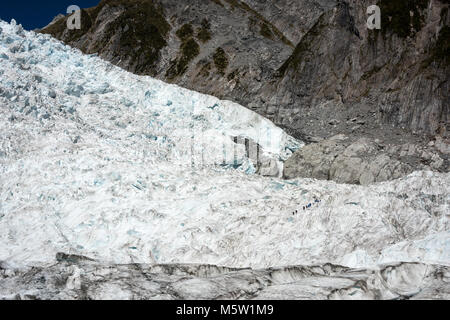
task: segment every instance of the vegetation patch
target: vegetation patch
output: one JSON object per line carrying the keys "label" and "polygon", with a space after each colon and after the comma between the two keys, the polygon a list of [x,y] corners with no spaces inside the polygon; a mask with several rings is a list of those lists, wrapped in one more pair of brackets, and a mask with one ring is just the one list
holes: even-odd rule
{"label": "vegetation patch", "polygon": [[[153,75],[153,69],[159,59],[160,50],[168,44],[165,39],[170,28],[161,9],[154,6],[152,2],[139,0],[126,1],[126,9],[122,15],[112,23],[111,22],[108,26],[106,39],[110,39],[120,29],[124,30],[121,35],[120,39],[121,49],[127,57],[131,52],[132,61],[137,63],[138,67],[135,72],[140,73],[151,72]],[[123,5],[124,1],[115,0],[107,2],[110,5]]]}
{"label": "vegetation patch", "polygon": [[236,0],[225,0],[225,3],[226,1],[229,5],[230,4],[232,10],[233,10],[237,7],[239,7],[239,2]]}
{"label": "vegetation patch", "polygon": [[[182,41],[180,48],[180,52],[178,58],[172,61],[170,66],[166,72],[166,77],[170,80],[174,79],[185,74],[189,67],[190,62],[198,56],[200,52],[200,47],[194,38],[194,30],[193,26],[189,23],[185,24],[179,29],[176,32],[177,37]],[[210,36],[208,31],[210,27],[209,23],[205,18],[201,25],[201,30],[198,30],[197,35],[201,42],[205,42],[209,40]]]}
{"label": "vegetation patch", "polygon": [[361,78],[363,80],[367,80],[371,78],[374,75],[380,71],[384,68],[384,64],[383,66],[375,66],[370,70],[369,71],[364,73]]}
{"label": "vegetation patch", "polygon": [[[183,75],[188,70],[190,62],[200,54],[200,47],[194,38],[194,28],[189,22],[177,30],[176,34],[182,42],[180,49],[179,57],[171,62],[171,64],[166,73],[166,77],[171,80]],[[197,39],[204,43],[211,39],[210,28],[210,23],[206,18],[201,21],[201,26],[196,33]],[[209,65],[205,68],[200,72],[205,75],[209,73]]]}
{"label": "vegetation patch", "polygon": [[185,41],[186,41],[193,36],[194,31],[192,25],[188,23],[189,24],[184,24],[181,28],[176,31],[176,34],[178,38],[184,42]]}
{"label": "vegetation patch", "polygon": [[213,2],[223,7],[224,7],[223,3],[219,0],[212,0],[212,2]]}
{"label": "vegetation patch", "polygon": [[221,75],[225,75],[225,71],[227,68],[229,63],[227,54],[225,52],[220,46],[219,48],[217,48],[213,56],[213,60],[215,65],[217,69]]}
{"label": "vegetation patch", "polygon": [[266,24],[268,28],[272,30],[271,33],[273,33],[284,43],[289,46],[294,47],[294,45],[290,40],[286,38],[282,32],[280,31],[260,14],[245,3],[238,0],[223,0],[225,1],[230,4],[230,5],[233,11],[236,7],[237,7],[249,13],[253,16],[256,17],[265,24]]}
{"label": "vegetation patch", "polygon": [[156,72],[154,69],[159,58],[160,50],[167,45],[165,39],[171,27],[165,18],[163,9],[152,1],[148,0],[102,0],[96,7],[90,8],[82,11],[82,30],[66,30],[66,25],[67,17],[58,21],[48,28],[42,30],[42,33],[50,33],[55,37],[69,44],[79,40],[89,32],[95,32],[96,22],[99,13],[106,6],[123,8],[124,12],[106,26],[101,40],[89,51],[86,50],[88,42],[81,49],[86,53],[101,53],[112,48],[108,44],[116,35],[120,34],[119,45],[114,53],[118,57],[129,59],[138,66],[135,73],[148,73],[152,75]]}
{"label": "vegetation patch", "polygon": [[303,61],[308,61],[311,50],[312,45],[315,39],[321,34],[323,29],[327,26],[326,15],[323,13],[316,23],[310,30],[302,39],[295,49],[293,53],[279,69],[278,68],[277,75],[279,76],[283,76],[287,70],[292,69],[297,70]]}
{"label": "vegetation patch", "polygon": [[273,34],[270,27],[265,23],[264,23],[261,25],[260,34],[263,36],[271,40],[273,40]]}
{"label": "vegetation patch", "polygon": [[183,42],[180,49],[180,55],[178,59],[172,61],[171,65],[166,73],[167,78],[172,80],[173,79],[184,74],[187,70],[191,61],[200,53],[200,47],[196,41],[192,37]]}
{"label": "vegetation patch", "polygon": [[208,78],[210,74],[211,68],[211,62],[210,62],[206,60],[201,60],[198,64],[199,68],[200,66],[201,68],[198,74],[202,77],[204,78]]}
{"label": "vegetation patch", "polygon": [[446,66],[450,65],[450,26],[444,26],[441,30],[439,34],[438,38],[435,44],[430,53],[429,58],[424,61],[421,66],[423,68],[427,68],[432,62],[442,63]]}
{"label": "vegetation patch", "polygon": [[[444,25],[440,31],[436,44],[432,51],[432,58],[437,61],[441,61],[445,63],[446,66],[450,65],[450,26]],[[445,23],[448,18],[449,8],[447,7],[441,11],[441,21]],[[450,4],[449,0],[445,2]]]}
{"label": "vegetation patch", "polygon": [[382,27],[381,32],[385,35],[388,31],[397,35],[403,38],[414,35],[414,34],[422,29],[424,22],[424,15],[423,11],[428,7],[429,0],[410,0],[406,1],[402,0],[382,0],[377,3],[381,10],[381,21]]}
{"label": "vegetation patch", "polygon": [[233,70],[231,73],[230,72],[227,76],[228,81],[236,80],[236,82],[239,82],[239,78],[238,77],[239,73],[239,69],[237,69]]}
{"label": "vegetation patch", "polygon": [[210,31],[211,26],[209,22],[206,18],[204,18],[201,23],[201,27],[197,30],[197,38],[203,43],[205,43],[209,41],[212,37]]}

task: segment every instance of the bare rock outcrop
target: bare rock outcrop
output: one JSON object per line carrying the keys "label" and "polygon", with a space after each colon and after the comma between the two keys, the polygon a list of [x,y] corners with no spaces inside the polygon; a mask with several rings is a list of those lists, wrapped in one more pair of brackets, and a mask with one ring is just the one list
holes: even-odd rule
{"label": "bare rock outcrop", "polygon": [[431,170],[444,171],[448,170],[448,161],[442,158],[438,150],[432,147],[422,147],[414,144],[394,145],[383,144],[378,140],[371,140],[364,137],[351,143],[346,135],[338,135],[326,140],[308,145],[298,151],[289,159],[285,162],[283,175],[287,180],[299,177],[326,180],[333,180],[339,183],[343,183],[367,185],[372,183],[396,179],[411,173],[416,170]]}
{"label": "bare rock outcrop", "polygon": [[450,101],[449,62],[449,26],[448,1],[438,0],[427,1],[423,0],[407,1],[381,0],[377,1],[382,13],[382,30],[369,30],[366,25],[367,16],[366,10],[374,1],[338,1],[334,8],[323,13],[316,22],[301,39],[294,52],[273,77],[266,83],[259,96],[250,106],[263,108],[271,119],[288,127],[306,134],[321,135],[325,138],[338,133],[352,134],[351,128],[336,126],[334,132],[314,132],[323,122],[327,123],[343,111],[355,116],[362,112],[372,112],[379,128],[389,129],[391,125],[431,135],[448,136],[449,124],[448,118]]}

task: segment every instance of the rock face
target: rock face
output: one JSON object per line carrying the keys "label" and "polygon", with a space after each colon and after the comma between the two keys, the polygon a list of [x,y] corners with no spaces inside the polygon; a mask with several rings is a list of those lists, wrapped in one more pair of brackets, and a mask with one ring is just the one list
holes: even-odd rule
{"label": "rock face", "polygon": [[448,170],[448,162],[440,157],[436,149],[429,147],[424,148],[415,144],[395,145],[385,145],[378,140],[374,141],[366,138],[362,138],[352,143],[347,136],[339,135],[317,143],[310,144],[296,152],[293,156],[286,161],[284,167],[284,178],[289,179],[300,177],[327,180],[333,180],[339,183],[345,183],[367,185],[371,183],[385,181],[399,178],[416,170],[434,170],[443,171]]}
{"label": "rock face", "polygon": [[[148,1],[144,0],[102,0],[98,6],[82,11],[82,30],[72,31],[66,29],[66,17],[60,19],[42,30],[87,53],[97,53],[103,58],[125,69],[138,74],[144,74],[194,90],[237,102],[267,117],[295,137],[308,143],[342,134],[348,136],[351,144],[361,138],[386,141],[395,149],[411,144],[423,149],[431,140],[439,141],[439,157],[447,159],[449,146],[450,60],[449,44],[450,34],[449,2],[445,0],[361,0],[282,0],[278,1],[258,0],[193,0],[187,3],[175,0]],[[367,181],[391,178],[422,166],[412,165],[395,159],[388,167],[398,173],[386,174],[374,167],[374,177],[362,179]],[[382,30],[367,30],[367,8],[376,3],[381,9]],[[356,173],[345,177],[339,175],[340,169],[333,170],[337,176],[317,168],[321,173],[305,175],[362,183]],[[385,157],[393,157],[374,146],[372,159],[383,165]],[[321,158],[308,164],[303,162],[298,171],[305,173],[305,167],[317,167],[315,163]],[[448,171],[448,164],[437,169]],[[365,169],[367,162],[363,161],[360,166]],[[342,154],[342,158],[356,159]],[[264,171],[274,171],[269,167]]]}
{"label": "rock face", "polygon": [[[374,113],[373,121],[418,131],[422,131],[432,135],[445,133],[448,129],[448,107],[450,103],[449,89],[449,27],[448,2],[440,1],[378,1],[382,14],[382,30],[369,31],[366,25],[367,17],[366,10],[374,1],[358,1],[339,1],[333,9],[323,13],[312,28],[303,36],[292,55],[278,70],[278,74],[273,77],[262,91],[260,100],[254,103],[264,107],[276,122],[307,133],[314,132],[316,127],[333,119],[343,105],[346,113],[355,115]],[[335,133],[344,133],[345,128],[338,126]]]}
{"label": "rock face", "polygon": [[315,23],[322,13],[333,8],[336,4],[336,0],[279,0],[275,1],[265,0],[243,0],[241,1],[255,10],[274,25],[293,43],[297,44]]}

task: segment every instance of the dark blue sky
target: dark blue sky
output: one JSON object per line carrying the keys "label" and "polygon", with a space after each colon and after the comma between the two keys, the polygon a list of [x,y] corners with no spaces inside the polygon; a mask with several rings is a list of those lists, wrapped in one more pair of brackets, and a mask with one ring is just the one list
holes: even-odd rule
{"label": "dark blue sky", "polygon": [[47,1],[33,0],[8,0],[1,3],[0,6],[0,19],[9,22],[13,18],[27,30],[32,30],[36,28],[41,28],[47,25],[58,13],[66,14],[67,8],[71,5],[76,5],[82,8],[87,8],[95,6],[101,1],[99,0],[68,0],[70,1],[62,0]]}

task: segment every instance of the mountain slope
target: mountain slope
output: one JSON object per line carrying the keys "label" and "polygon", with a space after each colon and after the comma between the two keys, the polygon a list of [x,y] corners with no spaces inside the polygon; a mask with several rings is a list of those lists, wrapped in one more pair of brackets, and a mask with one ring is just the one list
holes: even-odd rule
{"label": "mountain slope", "polygon": [[[345,134],[346,140],[336,150],[344,150],[355,144],[365,144],[371,151],[370,156],[352,157],[337,164],[339,173],[334,172],[327,155],[314,151],[318,159],[311,162],[301,150],[290,162],[285,177],[303,177],[333,180],[348,183],[365,183],[395,179],[417,170],[449,171],[448,106],[450,102],[449,92],[448,35],[449,21],[448,2],[443,0],[377,1],[382,10],[382,31],[369,31],[366,26],[368,1],[300,0],[267,1],[263,0],[195,0],[188,3],[172,0],[148,1],[104,1],[96,7],[83,11],[83,31],[66,31],[64,18],[42,30],[87,53],[98,53],[103,58],[131,72],[150,75],[201,92],[235,101],[268,118],[295,137],[309,143],[316,143],[324,139],[326,144],[334,144],[333,136]],[[360,173],[370,170],[372,178],[360,178]],[[320,149],[321,145],[313,145],[312,149]],[[357,163],[356,170],[348,170]],[[367,165],[376,162],[375,168]]]}
{"label": "mountain slope", "polygon": [[66,29],[66,17],[51,26],[42,30],[87,53],[97,53],[103,58],[131,72],[149,75],[193,89],[222,98],[230,98],[241,103],[256,92],[261,85],[253,79],[264,79],[274,72],[292,52],[294,46],[275,26],[249,7],[239,1],[203,0],[193,0],[188,3],[174,0],[155,1],[139,0],[125,1],[117,0],[111,1],[103,0],[97,7],[83,10],[83,29],[75,32]]}
{"label": "mountain slope", "polygon": [[[367,1],[341,1],[334,9],[323,14],[317,22],[302,39],[291,56],[279,70],[279,73],[263,91],[262,99],[269,110],[276,108],[276,114],[272,117],[274,121],[304,130],[313,135],[323,135],[326,128],[338,133],[350,133],[345,121],[360,114],[371,122],[378,122],[392,125],[409,130],[447,137],[450,98],[449,77],[450,71],[448,61],[448,38],[445,34],[449,26],[448,5],[441,1],[378,1],[382,11],[382,30],[369,31],[366,27],[366,8],[373,2]],[[332,114],[341,122],[333,127],[327,127],[326,121],[333,120],[323,114]],[[308,124],[310,118],[317,118],[326,122],[321,124],[316,121]],[[369,132],[375,129],[368,125],[364,129]],[[377,130],[377,135],[383,136],[382,130]],[[392,130],[385,130],[387,135],[391,134]]]}

